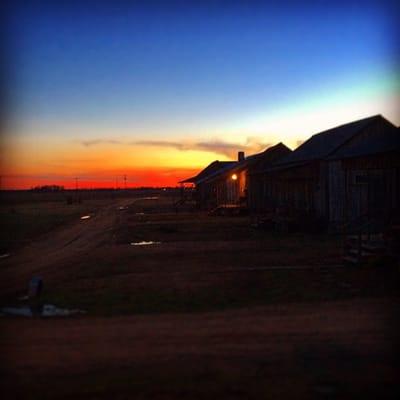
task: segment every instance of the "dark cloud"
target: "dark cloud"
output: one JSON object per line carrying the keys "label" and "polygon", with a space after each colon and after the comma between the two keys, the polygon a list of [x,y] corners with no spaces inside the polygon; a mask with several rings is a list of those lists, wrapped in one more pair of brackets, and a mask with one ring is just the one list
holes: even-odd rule
{"label": "dark cloud", "polygon": [[270,146],[270,143],[266,143],[259,137],[247,137],[246,142],[244,143],[231,142],[215,139],[207,141],[191,142],[181,142],[162,140],[144,140],[125,142],[107,139],[97,139],[81,141],[81,144],[87,147],[102,144],[112,144],[136,146],[159,147],[157,148],[166,147],[176,149],[180,151],[197,151],[212,152],[216,154],[224,155],[231,158],[236,158],[237,152],[240,151],[244,151],[248,154],[251,154],[259,152]]}
{"label": "dark cloud", "polygon": [[206,141],[194,142],[190,143],[167,141],[154,141],[150,140],[133,142],[130,144],[159,147],[171,147],[183,151],[192,150],[210,152],[223,155],[232,158],[236,158],[237,151],[244,151],[249,154],[251,154],[259,152],[270,146],[270,143],[266,143],[259,137],[247,137],[246,142],[244,143],[229,142],[217,139]]}

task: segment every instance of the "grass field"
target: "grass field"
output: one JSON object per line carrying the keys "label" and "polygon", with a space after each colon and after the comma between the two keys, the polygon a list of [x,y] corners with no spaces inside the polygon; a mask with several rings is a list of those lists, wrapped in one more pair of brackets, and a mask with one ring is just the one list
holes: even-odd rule
{"label": "grass field", "polygon": [[[169,197],[148,196],[143,199],[126,199],[129,205],[120,208],[109,199],[87,200],[83,203],[68,205],[62,202],[49,202],[21,204],[7,211],[9,226],[2,234],[16,247],[35,241],[50,242],[54,233],[63,227],[83,224],[79,219],[81,215],[89,214],[98,219],[92,234],[85,237],[84,225],[80,225],[80,232],[61,237],[63,243],[56,239],[50,250],[57,246],[69,250],[66,245],[79,239],[82,245],[91,244],[88,251],[67,252],[54,264],[44,265],[36,271],[45,279],[44,301],[67,307],[82,308],[95,315],[109,315],[169,312],[197,312],[285,302],[314,302],[359,297],[378,297],[395,295],[398,285],[398,275],[395,269],[383,266],[373,266],[361,268],[342,268],[342,241],[340,236],[324,234],[289,234],[264,231],[253,228],[249,217],[215,217],[199,212],[173,212],[171,205],[174,200]],[[27,283],[6,295],[6,301],[11,301],[24,291]],[[96,217],[96,213],[107,206],[111,209],[107,215]],[[132,246],[143,241],[156,243],[148,246]],[[102,219],[108,221],[107,229],[102,227]]]}
{"label": "grass field", "polygon": [[[108,315],[169,312],[196,312],[284,302],[314,302],[347,298],[394,295],[397,289],[397,276],[394,270],[389,268],[343,268],[341,264],[341,241],[338,237],[294,234],[287,235],[258,231],[250,226],[248,217],[220,218],[197,215],[154,214],[147,216],[135,216],[127,212],[122,214],[123,220],[113,231],[114,245],[105,244],[98,248],[95,254],[82,255],[72,262],[64,279],[50,287],[45,296],[48,301],[58,304],[83,308],[96,315]],[[130,242],[153,241],[161,243],[145,247],[131,246]]]}
{"label": "grass field", "polygon": [[[50,193],[40,193],[28,191],[0,192],[0,219],[1,223],[0,236],[0,254],[9,252],[30,243],[41,235],[45,234],[76,220],[81,216],[87,214],[93,214],[101,208],[121,198],[140,196],[147,197],[154,195],[154,190],[132,191],[88,191],[79,192],[69,191]],[[173,193],[166,198],[175,198]]]}
{"label": "grass field", "polygon": [[[176,211],[172,206],[175,199],[162,193],[151,196],[87,199],[79,205],[56,201],[22,202],[13,206],[3,204],[1,211],[8,219],[8,229],[14,236],[3,234],[10,242],[11,256],[0,261],[1,305],[19,305],[18,297],[24,295],[31,275],[39,275],[45,280],[42,302],[88,311],[85,316],[63,320],[0,318],[0,326],[5,333],[0,339],[0,348],[6,361],[0,372],[6,379],[6,393],[14,393],[16,398],[163,398],[354,398],[366,391],[378,395],[384,385],[393,394],[397,365],[393,357],[395,330],[394,316],[398,307],[399,274],[397,269],[382,262],[360,268],[341,265],[342,241],[339,235],[284,234],[254,229],[250,217],[213,217],[201,212]],[[131,245],[143,241],[157,242],[147,246]],[[82,214],[90,214],[92,218],[82,221]]]}
{"label": "grass field", "polygon": [[12,251],[30,243],[41,235],[48,233],[66,224],[79,218],[81,216],[93,212],[106,201],[92,200],[84,203],[68,205],[64,202],[53,202],[55,201],[16,204],[12,205],[4,205],[0,206],[1,229],[0,234],[0,239],[1,245],[0,252],[5,253]]}

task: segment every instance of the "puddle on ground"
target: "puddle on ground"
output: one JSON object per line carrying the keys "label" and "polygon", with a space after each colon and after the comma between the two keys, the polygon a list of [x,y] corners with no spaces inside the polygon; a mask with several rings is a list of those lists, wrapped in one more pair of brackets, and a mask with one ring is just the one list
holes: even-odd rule
{"label": "puddle on ground", "polygon": [[0,259],[6,258],[10,256],[10,254],[8,253],[4,254],[2,254],[0,255]]}
{"label": "puddle on ground", "polygon": [[84,220],[89,219],[92,217],[90,215],[86,215],[84,216],[83,216],[79,219]]}
{"label": "puddle on ground", "polygon": [[85,314],[86,312],[82,310],[78,309],[65,309],[59,308],[53,305],[47,304],[45,306],[44,304],[42,311],[41,316],[45,317],[60,316],[68,316],[78,314]]}
{"label": "puddle on ground", "polygon": [[160,198],[157,196],[153,196],[155,197],[145,197],[139,199],[141,200],[157,200]]}
{"label": "puddle on ground", "polygon": [[135,213],[135,215],[145,215],[145,213],[143,212],[139,212]]}
{"label": "puddle on ground", "polygon": [[31,317],[33,316],[32,309],[31,311],[30,307],[5,307],[1,309],[2,316],[3,315],[9,315],[20,316]]}
{"label": "puddle on ground", "polygon": [[144,246],[157,244],[161,244],[161,242],[157,241],[141,241],[139,242],[135,242],[129,243],[133,246]]}
{"label": "puddle on ground", "polygon": [[126,206],[121,206],[117,209],[120,210],[125,210],[129,208]]}
{"label": "puddle on ground", "polygon": [[28,317],[32,317],[35,315],[43,317],[65,317],[78,314],[83,314],[87,312],[77,309],[62,309],[50,304],[44,304],[42,309],[37,312],[33,312],[31,308],[27,306],[19,307],[5,307],[0,310],[2,316],[3,315],[21,316]]}

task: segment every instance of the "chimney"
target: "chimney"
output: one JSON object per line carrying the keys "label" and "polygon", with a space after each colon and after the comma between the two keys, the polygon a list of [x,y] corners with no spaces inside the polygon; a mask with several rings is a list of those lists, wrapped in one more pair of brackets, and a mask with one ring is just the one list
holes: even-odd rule
{"label": "chimney", "polygon": [[239,151],[238,154],[238,162],[244,161],[245,157],[245,155],[244,151]]}

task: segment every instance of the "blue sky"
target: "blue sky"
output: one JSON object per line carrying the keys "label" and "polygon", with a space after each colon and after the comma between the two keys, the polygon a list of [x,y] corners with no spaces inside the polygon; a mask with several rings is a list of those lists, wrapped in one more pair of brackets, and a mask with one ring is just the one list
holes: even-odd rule
{"label": "blue sky", "polygon": [[[78,141],[91,140],[132,140],[145,141],[208,140],[246,143],[249,137],[261,137],[266,144],[279,139],[291,145],[322,129],[363,117],[370,113],[381,113],[399,125],[395,112],[399,81],[399,35],[396,26],[399,14],[394,1],[350,1],[343,2],[280,2],[280,6],[272,7],[263,2],[225,1],[204,1],[195,6],[184,2],[160,2],[152,1],[140,3],[116,2],[30,2],[23,6],[8,6],[6,46],[9,132],[21,138],[48,136]],[[288,120],[298,119],[298,124],[288,124]]]}

